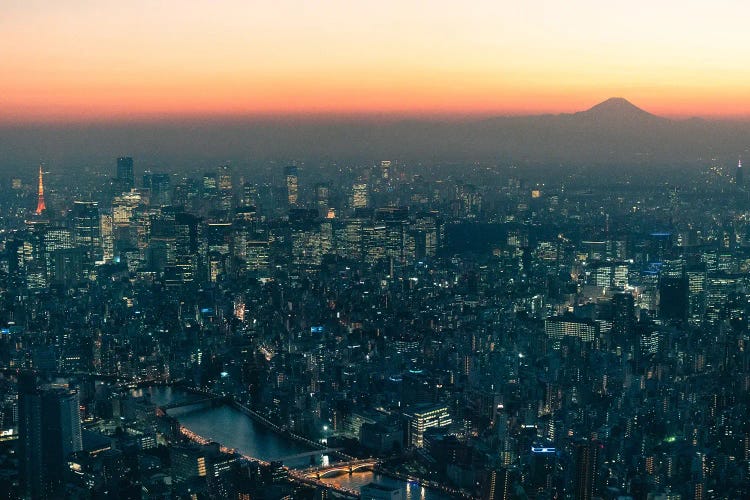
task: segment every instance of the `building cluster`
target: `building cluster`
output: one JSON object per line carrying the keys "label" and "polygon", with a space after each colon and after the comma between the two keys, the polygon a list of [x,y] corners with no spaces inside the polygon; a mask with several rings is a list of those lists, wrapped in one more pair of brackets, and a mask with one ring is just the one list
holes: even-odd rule
{"label": "building cluster", "polygon": [[[283,464],[249,460],[231,451],[232,443],[206,443],[131,386],[169,384],[224,397],[274,423],[276,430],[341,448],[354,457],[379,457],[382,474],[422,481],[455,495],[479,498],[674,499],[743,498],[750,496],[750,333],[750,197],[740,174],[727,175],[715,167],[666,185],[639,178],[627,183],[565,178],[541,184],[522,180],[518,169],[477,166],[429,176],[395,161],[336,172],[299,165],[279,168],[270,179],[256,180],[225,165],[193,177],[147,171],[137,183],[132,158],[118,158],[116,175],[85,196],[82,186],[44,185],[42,168],[32,184],[16,178],[3,187],[0,245],[0,364],[5,397],[0,403],[0,467],[8,493],[24,497],[142,495],[146,498],[319,498],[328,494],[319,487],[295,483]],[[375,484],[362,489],[363,497],[392,498],[393,491]]]}

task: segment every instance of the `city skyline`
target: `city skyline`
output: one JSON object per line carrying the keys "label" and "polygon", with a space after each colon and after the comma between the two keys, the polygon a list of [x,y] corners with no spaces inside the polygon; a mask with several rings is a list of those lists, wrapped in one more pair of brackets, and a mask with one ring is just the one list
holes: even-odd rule
{"label": "city skyline", "polygon": [[0,18],[0,400],[0,499],[74,499],[435,500],[693,500],[750,498],[750,182],[741,164],[750,156],[750,51],[746,27],[750,6],[732,1],[593,2],[404,1],[79,0],[5,0]]}
{"label": "city skyline", "polygon": [[3,102],[2,123],[150,120],[168,118],[250,116],[399,116],[444,117],[510,115],[573,112],[613,96],[625,96],[655,114],[673,117],[749,118],[750,94],[745,84],[750,74],[743,62],[750,59],[743,22],[749,7],[724,1],[708,10],[698,3],[663,2],[653,7],[639,1],[622,10],[584,0],[563,6],[540,0],[522,9],[506,2],[477,2],[459,9],[449,3],[350,3],[334,1],[314,5],[292,0],[271,5],[226,1],[217,6],[203,1],[150,3],[80,2],[61,4],[41,0],[34,2],[10,2],[1,21],[5,43],[1,49],[7,76],[0,85]]}

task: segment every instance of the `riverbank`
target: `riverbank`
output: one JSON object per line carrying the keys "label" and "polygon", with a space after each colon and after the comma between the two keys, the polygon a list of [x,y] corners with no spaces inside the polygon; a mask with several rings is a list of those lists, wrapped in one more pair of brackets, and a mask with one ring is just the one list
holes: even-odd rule
{"label": "riverbank", "polygon": [[[267,462],[284,457],[290,457],[321,449],[317,442],[313,448],[309,440],[293,439],[289,433],[258,413],[240,405],[227,404],[219,406],[182,407],[169,410],[169,415],[177,420],[181,427],[202,438],[219,443],[243,456]],[[447,500],[453,497],[436,490],[425,488],[416,483],[388,477],[383,474],[370,471],[362,471],[330,478],[323,478],[323,482],[329,486],[354,491],[371,482],[378,482],[401,489],[405,498],[425,500]],[[167,405],[184,401],[189,392],[178,387],[162,386],[140,389],[142,394],[148,393],[155,405]],[[302,469],[310,465],[308,457],[301,459],[284,461],[291,469]],[[203,395],[195,391],[192,395]],[[382,471],[386,474],[392,471]]]}

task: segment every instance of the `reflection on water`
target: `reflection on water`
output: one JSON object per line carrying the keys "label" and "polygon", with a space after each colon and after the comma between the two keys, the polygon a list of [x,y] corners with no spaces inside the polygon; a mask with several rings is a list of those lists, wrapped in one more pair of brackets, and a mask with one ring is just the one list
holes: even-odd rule
{"label": "reflection on water", "polygon": [[[269,461],[309,451],[310,448],[280,436],[262,426],[241,412],[227,405],[218,407],[190,406],[175,408],[168,411],[169,415],[178,419],[181,425],[202,436],[247,455]],[[169,387],[155,386],[147,389],[153,403],[160,405],[200,399],[188,393]],[[295,460],[285,460],[285,464],[292,466],[308,466],[311,460],[307,457]]]}
{"label": "reflection on water", "polygon": [[[225,405],[214,408],[203,406],[187,406],[171,409],[168,413],[179,420],[180,424],[196,433],[247,455],[268,461],[310,451],[307,447],[276,434],[232,407]],[[371,472],[356,472],[350,475],[344,474],[330,478],[323,478],[323,481],[332,485],[337,484],[356,490],[367,483],[374,482],[401,488],[404,492],[404,498],[410,500],[441,500],[451,498],[433,490],[427,490],[416,484],[411,484]],[[197,400],[201,398],[181,390],[163,386],[154,386],[149,388],[133,391],[133,395],[140,396],[148,394],[154,404],[160,405]],[[310,457],[297,459],[285,460],[286,465],[299,468],[310,465]],[[314,457],[316,463],[325,463],[327,457],[318,456]]]}
{"label": "reflection on water", "polygon": [[362,472],[355,472],[350,475],[346,474],[339,475],[331,478],[322,478],[321,480],[328,484],[342,486],[351,489],[357,489],[371,482],[375,482],[384,485],[402,489],[403,493],[403,498],[407,500],[442,500],[452,498],[449,496],[433,490],[424,488],[415,483],[409,483],[371,472],[364,471]]}

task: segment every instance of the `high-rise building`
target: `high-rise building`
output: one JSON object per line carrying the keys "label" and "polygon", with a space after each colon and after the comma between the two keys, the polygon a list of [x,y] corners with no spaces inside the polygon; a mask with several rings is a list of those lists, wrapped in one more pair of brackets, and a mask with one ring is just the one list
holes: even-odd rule
{"label": "high-rise building", "polygon": [[409,422],[409,445],[421,449],[424,445],[424,433],[431,428],[444,428],[450,426],[452,422],[447,406],[440,404],[425,404],[414,407],[413,411],[408,414]]}
{"label": "high-rise building", "polygon": [[359,182],[352,185],[352,195],[351,204],[352,208],[366,208],[369,203],[369,196],[368,187],[366,183]]}
{"label": "high-rise building", "polygon": [[600,447],[601,446],[596,440],[590,441],[582,441],[575,444],[574,458],[575,462],[574,493],[574,497],[578,500],[591,500],[594,494],[596,486],[596,476]]}
{"label": "high-rise building", "polygon": [[509,500],[514,497],[512,493],[512,471],[507,468],[503,467],[488,471],[482,490],[482,499],[491,500]]}
{"label": "high-rise building", "polygon": [[88,201],[75,201],[71,215],[74,241],[77,246],[83,249],[84,253],[84,258],[89,265],[101,260],[103,256],[101,237],[101,226],[98,202]]}
{"label": "high-rise building", "polygon": [[258,186],[251,182],[245,182],[243,185],[242,200],[242,204],[245,206],[258,206]]}
{"label": "high-rise building", "polygon": [[738,165],[736,170],[735,179],[736,185],[740,187],[743,187],[744,183],[744,178],[742,166],[741,159],[738,161]]}
{"label": "high-rise building", "polygon": [[684,276],[677,277],[669,276],[664,276],[660,279],[659,286],[659,316],[664,319],[671,320],[687,320],[689,309],[689,296],[688,279]]}
{"label": "high-rise building", "polygon": [[37,389],[35,377],[29,374],[20,374],[18,382],[18,424],[19,440],[18,453],[21,491],[27,496],[33,498],[41,497],[44,493],[44,483],[43,478],[44,468],[43,464],[42,419],[42,407],[41,392]]}
{"label": "high-rise building", "polygon": [[247,271],[264,273],[268,271],[270,263],[270,245],[268,239],[247,240],[246,259],[246,269]]}
{"label": "high-rise building", "polygon": [[689,320],[696,322],[701,321],[705,312],[706,302],[706,295],[707,273],[705,263],[689,267],[686,271],[686,275],[688,282],[688,298]]}
{"label": "high-rise building", "polygon": [[19,378],[19,464],[21,479],[21,488],[25,495],[34,498],[55,497],[55,493],[63,479],[68,457],[71,453],[82,450],[82,443],[78,392],[64,389],[38,389],[34,375],[22,374]]}
{"label": "high-rise building", "polygon": [[219,192],[219,202],[221,210],[231,210],[232,206],[233,196],[232,174],[229,165],[222,165],[217,168],[217,185]]}
{"label": "high-rise building", "polygon": [[298,172],[296,166],[287,166],[284,171],[286,184],[287,194],[287,201],[289,206],[293,207],[297,205],[298,201]]}
{"label": "high-rise building", "polygon": [[132,157],[119,157],[117,160],[117,180],[124,190],[128,190],[134,188],[134,176],[133,161]]}
{"label": "high-rise building", "polygon": [[328,212],[329,207],[330,189],[330,184],[326,183],[318,183],[315,188],[316,198],[316,206],[318,210],[320,216],[325,216]]}
{"label": "high-rise building", "polygon": [[51,227],[44,232],[44,261],[45,259],[47,281],[51,284],[56,283],[70,285],[83,279],[83,262],[81,249],[75,248],[72,232],[69,228]]}
{"label": "high-rise building", "polygon": [[381,172],[381,176],[384,181],[389,181],[391,176],[391,166],[392,162],[388,160],[383,160],[380,164]]}
{"label": "high-rise building", "polygon": [[204,198],[212,198],[218,195],[218,181],[215,173],[211,172],[207,172],[203,174],[202,183],[202,192]]}
{"label": "high-rise building", "polygon": [[165,206],[171,204],[171,176],[167,173],[154,173],[150,171],[146,171],[143,175],[143,188],[149,191],[149,201],[152,206]]}
{"label": "high-rise building", "polygon": [[631,293],[623,292],[619,292],[614,295],[612,301],[612,335],[624,336],[633,335],[635,326],[635,309],[634,298]]}

